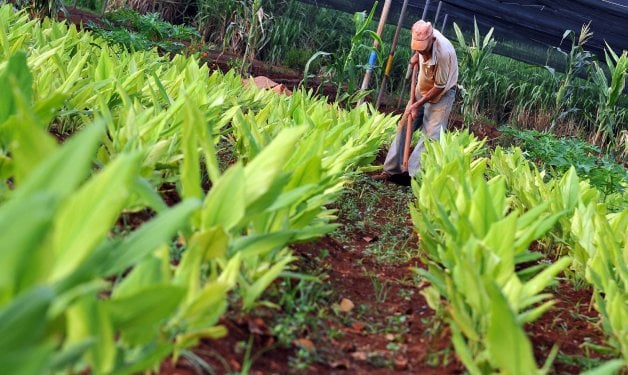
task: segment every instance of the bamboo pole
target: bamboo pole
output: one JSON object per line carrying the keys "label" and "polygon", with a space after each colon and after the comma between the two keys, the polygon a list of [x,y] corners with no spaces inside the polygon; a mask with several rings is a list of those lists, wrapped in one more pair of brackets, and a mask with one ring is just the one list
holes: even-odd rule
{"label": "bamboo pole", "polygon": [[398,22],[395,34],[393,40],[385,69],[376,103],[376,109],[379,109],[381,102],[386,86],[386,82],[390,74],[395,53],[403,23],[408,3],[408,0],[404,0]]}
{"label": "bamboo pole", "polygon": [[440,31],[443,33],[445,32],[445,29],[447,24],[448,18],[448,14],[445,14],[445,15],[442,26],[441,27]]}
{"label": "bamboo pole", "polygon": [[[361,90],[364,91],[368,89],[369,84],[375,65],[377,61],[377,54],[375,51],[378,46],[377,40],[375,40],[373,46],[374,50],[371,52],[367,66],[368,66],[363,79]],[[385,1],[379,21],[377,31],[377,35],[381,38],[382,33],[387,20],[392,0],[385,0]],[[357,106],[363,104],[365,98],[361,98],[357,104]]]}
{"label": "bamboo pole", "polygon": [[439,16],[441,9],[442,5],[442,1],[439,1],[437,8],[436,15],[435,14],[433,25],[434,23],[434,27],[436,27],[438,22]]}
{"label": "bamboo pole", "polygon": [[422,18],[420,19],[425,20],[426,20],[427,12],[430,5],[431,0],[426,0],[425,5],[423,11]]}

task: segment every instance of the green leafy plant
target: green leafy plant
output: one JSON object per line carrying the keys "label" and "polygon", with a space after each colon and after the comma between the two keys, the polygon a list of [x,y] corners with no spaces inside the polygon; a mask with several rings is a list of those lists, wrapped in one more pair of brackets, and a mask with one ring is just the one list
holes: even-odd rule
{"label": "green leafy plant", "polygon": [[[13,97],[0,123],[1,132],[10,132],[15,142],[10,144],[13,161],[14,190],[0,208],[1,238],[12,244],[11,251],[2,253],[2,277],[0,281],[0,314],[3,318],[0,362],[3,368],[15,373],[37,373],[59,371],[88,366],[98,372],[109,372],[125,368],[141,370],[151,366],[169,353],[173,344],[160,338],[159,324],[176,308],[184,290],[161,280],[144,281],[145,289],[134,291],[131,301],[116,297],[128,291],[134,277],[130,276],[113,293],[114,297],[107,300],[97,299],[97,293],[111,291],[111,285],[105,280],[130,268],[145,269],[148,264],[160,264],[153,252],[165,254],[162,260],[168,261],[167,253],[160,252],[200,204],[196,201],[187,201],[171,209],[165,209],[152,221],[121,241],[107,237],[120,212],[127,206],[131,194],[141,194],[138,188],[140,152],[133,152],[122,155],[90,177],[93,158],[104,133],[102,124],[94,124],[59,148],[46,132],[40,119],[31,107],[31,78],[23,56],[19,54],[11,58],[1,87]],[[117,354],[124,347],[130,352],[140,350],[133,358]],[[10,230],[9,222],[19,226],[21,231]],[[29,151],[29,147],[39,150],[36,155]],[[159,297],[160,303],[156,308],[155,297]],[[28,357],[29,366],[23,366]]]}
{"label": "green leafy plant", "polygon": [[[355,28],[355,32],[351,39],[351,45],[348,51],[335,54],[335,62],[332,68],[334,71],[334,79],[337,90],[335,100],[339,102],[347,101],[348,103],[352,103],[356,102],[367,94],[360,91],[356,91],[358,87],[358,70],[356,70],[359,66],[356,62],[356,53],[363,50],[370,51],[374,48],[364,43],[364,38],[367,37],[371,40],[377,41],[380,50],[383,45],[381,38],[374,31],[367,29],[371,24],[378,3],[376,0],[368,15],[364,12],[355,12],[353,19]],[[377,51],[377,56],[382,56],[381,51]]]}
{"label": "green leafy plant", "polygon": [[513,137],[514,145],[519,146],[530,160],[536,162],[540,168],[544,169],[553,177],[560,177],[573,166],[578,175],[582,178],[589,179],[591,184],[606,195],[624,192],[628,183],[628,174],[623,166],[606,156],[601,155],[602,151],[596,146],[575,138],[560,138],[551,133],[528,130],[520,130],[510,127],[501,127],[502,132],[507,135]]}
{"label": "green leafy plant", "polygon": [[623,356],[624,364],[628,361],[628,330],[623,322],[628,314],[628,308],[625,303],[628,293],[626,286],[628,281],[628,270],[626,266],[626,259],[625,248],[627,240],[625,234],[628,230],[628,209],[616,214],[604,215],[597,210],[594,203],[586,205],[582,204],[578,206],[573,219],[572,232],[576,238],[574,251],[580,254],[581,260],[586,266],[586,280],[595,287],[594,295],[597,309],[601,312],[603,319],[602,326],[612,339],[612,343]]}
{"label": "green leafy plant", "polygon": [[[576,38],[575,32],[571,30],[565,31],[561,40],[561,44],[568,36],[571,40],[571,47],[569,52],[565,52],[558,48],[558,51],[564,54],[567,62],[567,71],[558,84],[558,89],[555,99],[555,112],[552,118],[549,128],[551,131],[555,127],[558,121],[562,120],[566,116],[578,110],[573,104],[573,97],[576,87],[576,76],[586,71],[591,64],[592,54],[584,49],[584,46],[593,35],[588,24],[582,26],[579,36]],[[554,73],[551,67],[550,72]]]}
{"label": "green leafy plant", "polygon": [[462,110],[465,120],[465,124],[469,125],[479,113],[479,104],[478,99],[480,92],[484,90],[487,84],[484,78],[484,72],[487,68],[487,58],[491,53],[496,43],[492,36],[494,29],[492,28],[482,37],[474,18],[474,36],[469,46],[465,41],[464,35],[456,23],[454,23],[454,28],[462,54],[460,63],[461,69],[461,73],[460,81],[464,89],[462,94],[463,98]]}
{"label": "green leafy plant", "polygon": [[608,151],[614,151],[616,146],[620,146],[617,141],[621,125],[619,124],[625,123],[628,119],[626,112],[621,110],[619,103],[619,99],[624,90],[626,79],[628,75],[628,51],[624,51],[619,57],[607,44],[607,52],[605,50],[606,64],[610,71],[610,83],[607,79],[605,71],[598,62],[593,62],[593,80],[598,93],[598,105],[595,120],[597,124],[597,129],[595,139]]}
{"label": "green leafy plant", "polygon": [[105,14],[103,26],[99,26],[91,22],[87,24],[88,28],[92,30],[95,35],[102,37],[110,43],[114,43],[121,44],[133,51],[147,50],[156,47],[162,51],[173,53],[180,52],[185,48],[181,41],[192,41],[201,36],[195,30],[187,26],[177,25],[173,25],[161,20],[158,13],[141,14],[131,9],[122,8]]}
{"label": "green leafy plant", "polygon": [[[12,269],[3,274],[1,315],[6,318],[2,328],[3,368],[13,369],[20,357],[44,353],[32,366],[54,366],[51,371],[140,372],[153,366],[169,355],[180,356],[205,337],[218,337],[226,331],[216,323],[228,306],[227,292],[241,309],[249,310],[258,305],[263,292],[294,259],[287,246],[291,243],[316,238],[334,229],[334,211],[327,207],[341,192],[347,176],[373,160],[382,142],[390,137],[396,118],[375,112],[368,105],[348,112],[300,90],[289,98],[242,84],[238,74],[211,73],[193,57],[175,56],[172,60],[159,56],[155,50],[130,52],[65,24],[46,20],[37,23],[7,7],[0,7],[1,25],[10,25],[10,30],[0,29],[0,86],[11,94],[0,104],[1,173],[4,183],[0,198],[0,221],[16,220],[28,211],[30,219],[19,219],[25,231],[0,231],[0,235],[15,248],[2,262]],[[111,229],[122,211],[154,210],[155,218],[131,233]],[[64,125],[70,116],[74,127],[65,129],[73,134],[60,149],[45,129]],[[216,146],[222,140],[232,140],[234,161],[229,166],[219,163]],[[156,191],[165,183],[174,184],[179,204],[170,209]],[[28,334],[21,332],[33,315],[49,317]],[[178,265],[171,265],[169,254],[175,240],[180,253]],[[29,214],[40,202],[45,209],[36,221]],[[11,57],[14,51],[28,47],[28,52]],[[30,288],[43,280],[44,289]],[[27,268],[26,259],[37,264]],[[53,295],[46,290],[53,283]],[[92,175],[92,166],[101,172]]]}
{"label": "green leafy plant", "polygon": [[[547,202],[525,212],[509,207],[506,192],[505,180],[500,175],[485,181],[487,159],[473,157],[482,151],[483,143],[466,133],[446,135],[438,142],[429,143],[419,184],[414,181],[412,187],[417,200],[411,211],[413,222],[419,235],[423,261],[428,265],[428,270],[418,269],[414,270],[431,282],[431,286],[424,293],[430,306],[436,310],[445,311],[452,330],[452,342],[461,360],[470,372],[480,374],[498,369],[512,373],[546,373],[557,350],[549,356],[544,369],[537,369],[530,342],[523,330],[523,323],[534,321],[552,306],[551,295],[541,292],[552,283],[552,278],[570,264],[571,260],[566,257],[541,270],[538,266],[523,266],[528,262],[539,259],[540,255],[529,250],[530,244],[553,227],[564,213],[546,214]],[[447,300],[447,304],[442,307],[441,296]]]}
{"label": "green leafy plant", "polygon": [[15,3],[20,9],[24,9],[28,11],[32,17],[34,17],[42,19],[46,17],[51,17],[56,18],[59,12],[64,12],[67,16],[67,10],[62,0],[16,0]]}

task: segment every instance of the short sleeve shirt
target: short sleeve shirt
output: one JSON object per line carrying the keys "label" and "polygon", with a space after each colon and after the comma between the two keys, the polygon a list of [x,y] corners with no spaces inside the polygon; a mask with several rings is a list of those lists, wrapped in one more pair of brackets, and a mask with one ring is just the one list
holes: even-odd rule
{"label": "short sleeve shirt", "polygon": [[458,76],[458,66],[456,53],[454,48],[450,41],[437,30],[434,30],[434,34],[435,40],[433,45],[431,58],[425,61],[422,55],[419,55],[419,59],[420,67],[416,94],[420,97],[425,96],[433,87],[444,88],[443,92],[431,101],[435,103],[441,100],[442,95],[457,84]]}

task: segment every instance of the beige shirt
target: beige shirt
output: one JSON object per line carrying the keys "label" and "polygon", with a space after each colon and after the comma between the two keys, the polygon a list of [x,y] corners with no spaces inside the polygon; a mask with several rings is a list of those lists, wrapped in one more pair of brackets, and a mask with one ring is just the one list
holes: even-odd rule
{"label": "beige shirt", "polygon": [[432,54],[430,58],[426,59],[421,55],[419,55],[419,62],[420,66],[416,91],[417,98],[424,96],[434,87],[443,88],[443,92],[437,97],[430,102],[437,103],[446,92],[457,84],[458,76],[458,66],[456,53],[454,48],[450,41],[437,30],[433,30],[435,39],[432,50]]}

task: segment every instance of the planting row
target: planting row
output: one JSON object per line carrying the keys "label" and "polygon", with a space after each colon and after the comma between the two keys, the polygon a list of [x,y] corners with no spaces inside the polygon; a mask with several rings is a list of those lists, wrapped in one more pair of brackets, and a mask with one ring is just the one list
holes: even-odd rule
{"label": "planting row", "polygon": [[[429,269],[416,271],[431,282],[431,286],[423,292],[430,306],[443,315],[450,324],[454,348],[470,373],[478,374],[496,371],[516,374],[547,373],[558,348],[554,348],[543,368],[538,369],[523,325],[537,319],[554,304],[549,293],[544,292],[555,280],[557,274],[562,272],[572,279],[583,279],[593,287],[596,307],[602,318],[602,325],[609,338],[609,342],[622,358],[609,363],[607,369],[620,369],[628,358],[628,333],[625,322],[627,316],[628,282],[627,256],[628,210],[624,209],[617,213],[610,212],[603,200],[603,195],[585,181],[580,181],[572,167],[561,179],[548,179],[527,161],[518,147],[507,151],[499,147],[489,155],[483,143],[466,133],[443,135],[440,141],[430,144],[422,162],[424,166],[418,183],[413,183],[413,191],[417,199],[411,210],[415,230],[419,233],[423,260]],[[536,250],[529,250],[534,241]]]}
{"label": "planting row", "polygon": [[[7,6],[0,8],[0,90],[7,95],[0,109],[0,174],[5,182],[0,191],[0,241],[11,246],[0,254],[0,366],[13,374],[88,369],[95,373],[133,373],[155,367],[174,352],[176,358],[204,337],[218,337],[226,332],[217,322],[228,307],[247,309],[254,307],[265,288],[284,272],[293,258],[287,245],[319,236],[333,229],[333,212],[325,207],[340,194],[344,181],[362,165],[367,165],[394,129],[395,118],[378,114],[364,106],[349,113],[301,91],[289,98],[242,84],[237,75],[213,73],[193,59],[178,56],[170,62],[153,51],[130,53],[58,22],[35,21]],[[119,226],[119,217],[141,211],[151,218],[138,228]],[[166,183],[176,186],[175,202],[165,201],[159,191]],[[71,136],[59,147],[48,130]],[[181,254],[177,262],[171,262],[171,252]]]}

